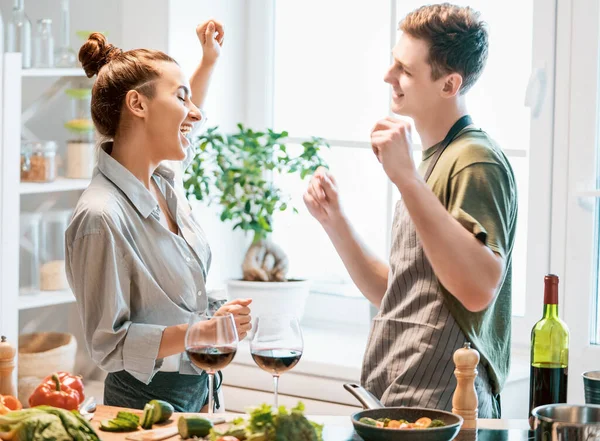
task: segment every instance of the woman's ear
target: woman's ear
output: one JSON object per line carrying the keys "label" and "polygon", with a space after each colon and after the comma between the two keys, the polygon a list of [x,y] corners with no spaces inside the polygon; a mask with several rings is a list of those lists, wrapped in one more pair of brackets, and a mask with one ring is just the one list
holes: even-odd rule
{"label": "woman's ear", "polygon": [[147,97],[135,90],[129,90],[126,95],[124,104],[126,109],[134,115],[141,118],[145,118],[148,107],[147,104]]}
{"label": "woman's ear", "polygon": [[461,75],[457,73],[453,73],[446,76],[443,87],[442,91],[442,95],[446,98],[454,97],[458,94],[461,88],[463,81],[463,79]]}

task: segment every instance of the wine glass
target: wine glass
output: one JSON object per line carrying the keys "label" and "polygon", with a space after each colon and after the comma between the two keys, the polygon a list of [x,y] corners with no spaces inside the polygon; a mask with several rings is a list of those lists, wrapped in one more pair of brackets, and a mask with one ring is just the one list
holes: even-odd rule
{"label": "wine glass", "polygon": [[212,417],[214,405],[214,376],[215,372],[224,368],[232,361],[236,353],[238,345],[238,337],[234,317],[230,313],[217,316],[210,316],[205,313],[194,313],[190,318],[189,325],[185,337],[185,348],[190,361],[196,366],[207,372],[209,391],[208,414]]}
{"label": "wine glass", "polygon": [[299,362],[303,352],[303,339],[300,326],[297,318],[291,315],[262,315],[257,317],[255,332],[250,344],[251,354],[256,364],[262,369],[272,374],[274,381],[274,406],[278,408],[278,379],[281,374],[291,369]]}

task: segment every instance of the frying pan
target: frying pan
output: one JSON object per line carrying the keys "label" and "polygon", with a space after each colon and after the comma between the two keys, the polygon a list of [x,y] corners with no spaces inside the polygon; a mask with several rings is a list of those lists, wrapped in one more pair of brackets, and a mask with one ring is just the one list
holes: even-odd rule
{"label": "frying pan", "polygon": [[[351,418],[355,431],[366,441],[451,441],[459,432],[463,422],[463,417],[448,412],[424,408],[408,407],[384,407],[376,397],[357,384],[348,383],[343,386],[361,403],[366,410],[354,413]],[[444,422],[446,426],[427,429],[408,429],[398,430],[377,427],[362,423],[358,420],[365,417],[374,419],[387,418],[398,420],[402,419],[413,422],[422,417],[427,417],[432,420],[438,419]]]}

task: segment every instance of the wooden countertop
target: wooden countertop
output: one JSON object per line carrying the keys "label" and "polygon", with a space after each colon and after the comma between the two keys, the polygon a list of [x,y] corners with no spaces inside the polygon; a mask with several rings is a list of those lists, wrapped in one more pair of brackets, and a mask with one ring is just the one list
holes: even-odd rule
{"label": "wooden countertop", "polygon": [[[354,431],[349,416],[307,416],[311,420],[325,425],[323,437],[325,441],[363,441]],[[111,419],[116,417],[118,411],[128,411],[140,416],[144,413],[140,410],[127,409],[102,405],[98,405],[92,423],[102,441],[126,441],[128,436],[143,434],[145,431],[139,430],[135,432],[121,433],[105,432],[98,429],[101,421],[105,419]],[[508,429],[525,430],[529,428],[527,420],[485,420],[483,419],[478,421],[478,428],[483,429],[505,430]],[[176,427],[178,417],[183,414],[175,413],[169,421],[160,425],[154,425],[153,429]],[[223,417],[228,421],[240,415],[238,414],[216,414],[216,416]],[[167,440],[181,440],[179,436],[174,435]]]}

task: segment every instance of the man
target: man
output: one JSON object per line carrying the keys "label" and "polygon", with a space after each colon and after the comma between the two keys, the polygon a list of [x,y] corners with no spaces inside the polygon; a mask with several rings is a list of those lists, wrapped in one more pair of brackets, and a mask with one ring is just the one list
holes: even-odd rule
{"label": "man", "polygon": [[398,405],[427,407],[450,410],[455,387],[453,353],[467,341],[480,352],[481,360],[476,385],[479,401],[479,417],[500,417],[499,394],[505,381],[510,365],[511,261],[517,214],[517,201],[514,175],[506,157],[490,137],[471,122],[466,109],[466,94],[480,76],[487,58],[488,36],[485,25],[471,8],[443,4],[422,7],[409,14],[400,24],[402,35],[393,51],[394,62],[383,79],[393,87],[392,111],[412,118],[424,148],[421,164],[416,168],[411,155],[411,129],[408,123],[389,117],[378,121],[371,133],[372,148],[388,177],[401,193],[394,217],[389,265],[377,259],[359,238],[342,211],[334,178],[321,168],[312,179],[304,199],[311,214],[322,224],[358,288],[380,310],[373,321],[362,369],[362,384],[388,406]]}

